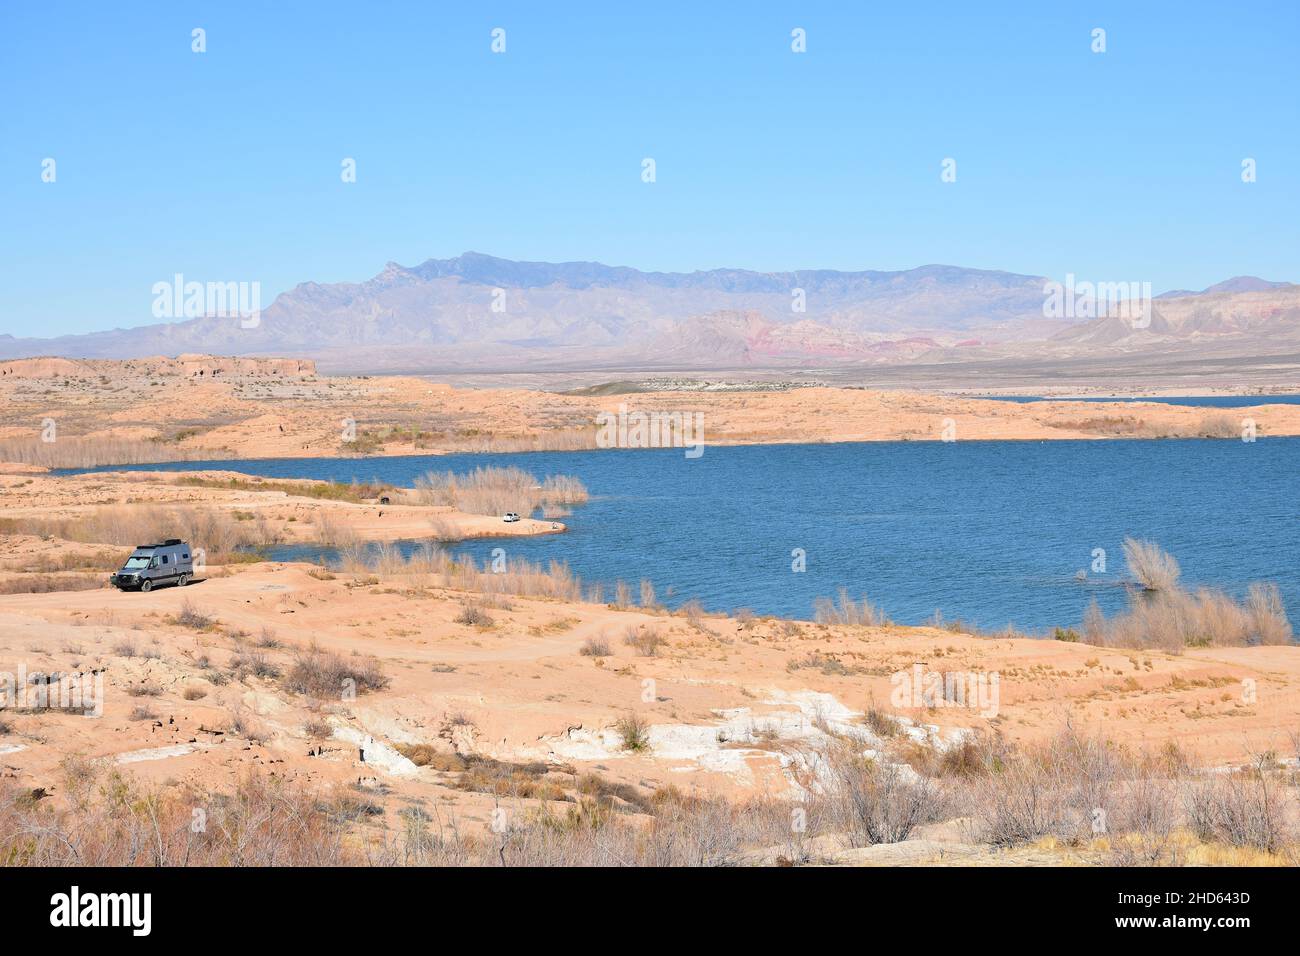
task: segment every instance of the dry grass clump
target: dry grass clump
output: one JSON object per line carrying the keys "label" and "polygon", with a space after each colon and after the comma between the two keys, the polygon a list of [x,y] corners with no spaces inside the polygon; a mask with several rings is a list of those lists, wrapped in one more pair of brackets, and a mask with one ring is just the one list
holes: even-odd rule
{"label": "dry grass clump", "polygon": [[1156,593],[1134,592],[1125,611],[1107,620],[1094,604],[1087,611],[1083,624],[1084,638],[1088,643],[1129,648],[1156,648],[1176,652],[1186,647],[1223,646],[1243,646],[1291,643],[1292,629],[1275,584],[1251,584],[1246,600],[1240,604],[1221,591],[1203,588],[1193,593],[1180,590]]}
{"label": "dry grass clump", "polygon": [[195,549],[203,549],[208,563],[221,563],[240,558],[238,549],[255,549],[277,543],[278,537],[261,516],[243,522],[223,510],[188,506],[165,506],[128,504],[95,510],[75,517],[26,517],[5,519],[0,525],[0,529],[10,532],[49,536],[71,541],[129,547],[179,537]]}
{"label": "dry grass clump", "polygon": [[352,662],[339,655],[313,646],[296,657],[284,680],[284,686],[294,692],[322,698],[343,697],[352,692],[359,693],[382,689],[390,683],[390,679],[383,675],[379,662],[371,657]]}
{"label": "dry grass clump", "polygon": [[169,619],[169,623],[201,631],[213,630],[218,624],[217,618],[199,610],[190,599],[185,599],[182,603],[180,611]]}
{"label": "dry grass clump", "polygon": [[455,558],[436,546],[425,544],[404,557],[394,545],[375,545],[345,549],[331,565],[334,570],[356,575],[374,573],[392,576],[400,575],[412,577],[415,583],[436,584],[460,590],[477,592],[486,595],[511,595],[546,598],[576,603],[583,599],[583,583],[564,562],[553,560],[545,564],[531,562],[523,558],[510,559],[501,571],[493,571],[489,560],[481,568],[469,554]]}
{"label": "dry grass clump", "polygon": [[303,730],[307,737],[316,740],[323,740],[331,738],[333,734],[333,727],[326,721],[319,718],[310,718],[304,724]]}
{"label": "dry grass clump", "polygon": [[93,468],[111,465],[155,463],[182,460],[206,460],[233,457],[233,453],[218,449],[194,449],[162,444],[156,441],[103,438],[60,437],[57,441],[47,443],[38,439],[0,439],[0,461],[37,465],[53,469],[70,469]]}
{"label": "dry grass clump", "polygon": [[649,657],[657,656],[659,649],[665,645],[666,641],[658,629],[651,625],[645,624],[631,625],[625,630],[623,642],[634,648],[639,655]]}
{"label": "dry grass clump", "polygon": [[1222,774],[1192,781],[1185,788],[1184,799],[1189,825],[1198,838],[1235,847],[1259,849],[1269,853],[1278,853],[1296,837],[1289,821],[1286,806],[1288,796],[1286,786],[1262,767]]}
{"label": "dry grass clump", "polygon": [[585,503],[588,499],[587,489],[578,479],[568,476],[551,476],[541,482],[534,476],[516,467],[489,467],[479,468],[464,474],[430,472],[415,481],[417,499],[423,504],[448,506],[465,513],[495,515],[514,512],[527,517],[543,506],[562,506]]}
{"label": "dry grass clump", "polygon": [[1180,571],[1176,560],[1153,543],[1129,538],[1124,543],[1126,559],[1139,587],[1130,591],[1128,609],[1108,620],[1094,600],[1085,612],[1082,624],[1083,640],[1092,644],[1133,648],[1153,647],[1176,652],[1185,647],[1222,646],[1242,646],[1291,643],[1293,631],[1276,584],[1259,582],[1250,585],[1245,600],[1240,603],[1219,589],[1201,588],[1192,593],[1178,586]]}
{"label": "dry grass clump", "polygon": [[1204,415],[1194,427],[1193,434],[1199,437],[1227,439],[1242,437],[1243,425],[1240,420],[1225,412],[1211,412]]}
{"label": "dry grass clump", "polygon": [[648,732],[650,727],[640,716],[634,713],[630,713],[619,719],[614,728],[619,736],[622,748],[627,751],[634,752],[644,752],[649,750],[650,744]]}
{"label": "dry grass clump", "polygon": [[0,579],[0,594],[48,593],[93,590],[109,586],[104,575],[76,574],[37,574],[22,574]]}
{"label": "dry grass clump", "polygon": [[89,571],[112,572],[120,568],[125,558],[125,553],[117,553],[102,550],[91,553],[63,551],[48,553],[26,557],[23,561],[6,565],[9,570],[28,573],[48,573],[66,571]]}
{"label": "dry grass clump", "polygon": [[[1047,743],[1017,750],[991,738],[974,741],[968,756],[947,758],[949,747],[906,767],[887,755],[866,760],[857,745],[835,740],[824,753],[807,755],[820,792],[797,802],[764,797],[734,803],[720,797],[687,795],[671,785],[648,794],[642,787],[543,763],[509,763],[420,744],[397,747],[418,765],[452,775],[451,787],[493,795],[508,811],[503,828],[462,832],[455,820],[414,805],[402,808],[397,827],[371,825],[385,815],[384,790],[363,796],[354,790],[310,791],[280,778],[249,775],[228,792],[200,790],[189,784],[146,789],[107,763],[68,757],[56,799],[38,800],[12,780],[0,780],[0,859],[12,865],[292,865],[723,866],[750,863],[789,865],[805,862],[836,842],[865,846],[913,838],[925,822],[970,819],[968,838],[1000,846],[1066,847],[1084,860],[1132,865],[1170,865],[1223,857],[1255,863],[1295,862],[1297,848],[1287,771],[1266,760],[1232,773],[1198,771],[1182,753],[1132,754],[1098,737],[1083,736],[1067,729]],[[618,723],[627,745],[634,752],[648,746],[646,726],[632,713]],[[238,711],[229,726],[241,736],[257,735]],[[317,719],[304,728],[316,740],[328,735],[329,725]],[[204,809],[207,826],[196,831],[190,825],[194,808]]]}
{"label": "dry grass clump", "polygon": [[314,514],[312,520],[314,531],[313,535],[317,543],[323,546],[339,549],[357,549],[360,545],[360,538],[355,530],[338,520],[326,510],[320,510]]}
{"label": "dry grass clump", "polygon": [[[24,790],[10,785],[0,788],[0,857],[13,866],[231,866],[340,865],[352,859],[343,851],[346,829],[322,811],[316,797],[273,776],[248,775],[227,793],[186,786],[150,790],[114,769],[71,758],[64,763],[64,800],[21,801]],[[192,827],[195,808],[203,810],[205,827]]]}
{"label": "dry grass clump", "polygon": [[493,620],[482,603],[474,600],[468,600],[462,603],[460,612],[454,619],[455,623],[471,626],[489,628],[493,626]]}
{"label": "dry grass clump", "polygon": [[836,601],[823,597],[814,599],[814,621],[824,624],[847,625],[883,626],[890,623],[888,617],[865,597],[858,603],[849,597],[847,589],[841,588]]}
{"label": "dry grass clump", "polygon": [[231,657],[230,664],[232,675],[236,680],[243,680],[250,676],[254,676],[265,679],[275,679],[281,675],[281,669],[263,651],[256,649],[244,649]]}
{"label": "dry grass clump", "polygon": [[602,634],[601,636],[586,639],[580,649],[579,654],[583,656],[594,657],[606,657],[611,656],[612,652],[608,638]]}
{"label": "dry grass clump", "polygon": [[333,481],[287,481],[233,477],[224,479],[201,476],[184,476],[173,480],[177,485],[257,492],[280,492],[290,496],[356,503],[371,501],[394,490],[392,485],[376,481],[359,482],[355,478],[351,482]]}
{"label": "dry grass clump", "polygon": [[1174,865],[1185,861],[1189,838],[1216,845],[1251,849],[1267,854],[1294,853],[1297,834],[1285,811],[1285,775],[1261,767],[1227,774],[1197,770],[1176,747],[1156,756],[1126,752],[1100,737],[1083,736],[1068,728],[1047,743],[1015,751],[1004,749],[960,798],[975,821],[973,835],[983,842],[1004,846],[1031,844],[1049,836],[1071,846],[1086,847],[1101,838],[1112,862],[1124,865]]}

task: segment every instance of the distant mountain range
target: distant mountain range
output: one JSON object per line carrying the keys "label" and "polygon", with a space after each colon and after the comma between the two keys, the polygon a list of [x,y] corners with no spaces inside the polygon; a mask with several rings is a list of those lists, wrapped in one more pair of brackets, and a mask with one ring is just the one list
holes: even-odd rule
{"label": "distant mountain range", "polygon": [[648,272],[587,262],[551,263],[511,261],[473,252],[412,267],[391,263],[365,283],[303,283],[266,306],[256,328],[243,328],[236,318],[210,316],[163,324],[47,339],[0,338],[0,358],[57,355],[79,358],[120,358],[187,353],[291,356],[315,359],[325,371],[426,371],[644,367],[775,367],[944,361],[947,356],[1014,354],[1032,342],[1047,350],[1140,348],[1159,342],[1218,336],[1281,335],[1294,345],[1300,324],[1300,286],[1248,277],[1230,279],[1198,293],[1181,291],[1158,297],[1155,321],[1143,331],[1109,318],[1082,322],[1044,318],[1044,277],[935,265],[895,272],[814,270],[774,273],[724,269],[687,273]]}

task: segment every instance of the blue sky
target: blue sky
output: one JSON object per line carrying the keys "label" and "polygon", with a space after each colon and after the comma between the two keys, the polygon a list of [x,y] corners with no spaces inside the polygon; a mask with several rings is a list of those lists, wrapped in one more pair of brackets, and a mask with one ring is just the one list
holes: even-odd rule
{"label": "blue sky", "polygon": [[[1239,273],[1300,281],[1300,3],[1252,3],[719,4],[411,3],[0,3],[0,333],[46,335],[151,323],[152,284],[182,272],[189,281],[261,281],[264,302],[301,281],[364,281],[391,259],[407,265],[473,250],[517,259],[589,259],[650,269],[897,269],[936,263],[1194,289]],[[807,53],[790,52],[792,28],[807,30]],[[207,30],[207,53],[191,53],[192,28]],[[506,29],[506,53],[490,52],[492,28]],[[357,183],[340,181],[343,158],[356,158]],[[1240,181],[1244,157],[1257,160],[1258,182]],[[657,182],[641,182],[642,158],[655,158]],[[941,162],[956,159],[957,182],[940,182]],[[1094,27],[1106,29],[1106,53],[1090,51]],[[40,181],[44,158],[56,159],[56,182]]]}

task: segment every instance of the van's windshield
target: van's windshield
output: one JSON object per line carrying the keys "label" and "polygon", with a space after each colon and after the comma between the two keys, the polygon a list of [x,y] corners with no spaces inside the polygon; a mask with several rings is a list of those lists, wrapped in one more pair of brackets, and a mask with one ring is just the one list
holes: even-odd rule
{"label": "van's windshield", "polygon": [[127,559],[123,567],[124,570],[128,570],[143,569],[149,566],[150,556],[143,556],[133,555]]}

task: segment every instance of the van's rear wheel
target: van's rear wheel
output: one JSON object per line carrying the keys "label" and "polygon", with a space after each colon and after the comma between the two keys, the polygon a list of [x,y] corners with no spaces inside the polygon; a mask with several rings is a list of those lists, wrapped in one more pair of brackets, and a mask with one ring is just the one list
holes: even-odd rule
{"label": "van's rear wheel", "polygon": [[177,586],[182,587],[186,586],[189,579],[189,575],[182,573],[178,578],[177,582]]}
{"label": "van's rear wheel", "polygon": [[153,585],[151,580],[146,579],[141,582],[140,587],[141,592],[148,592],[152,590]]}

